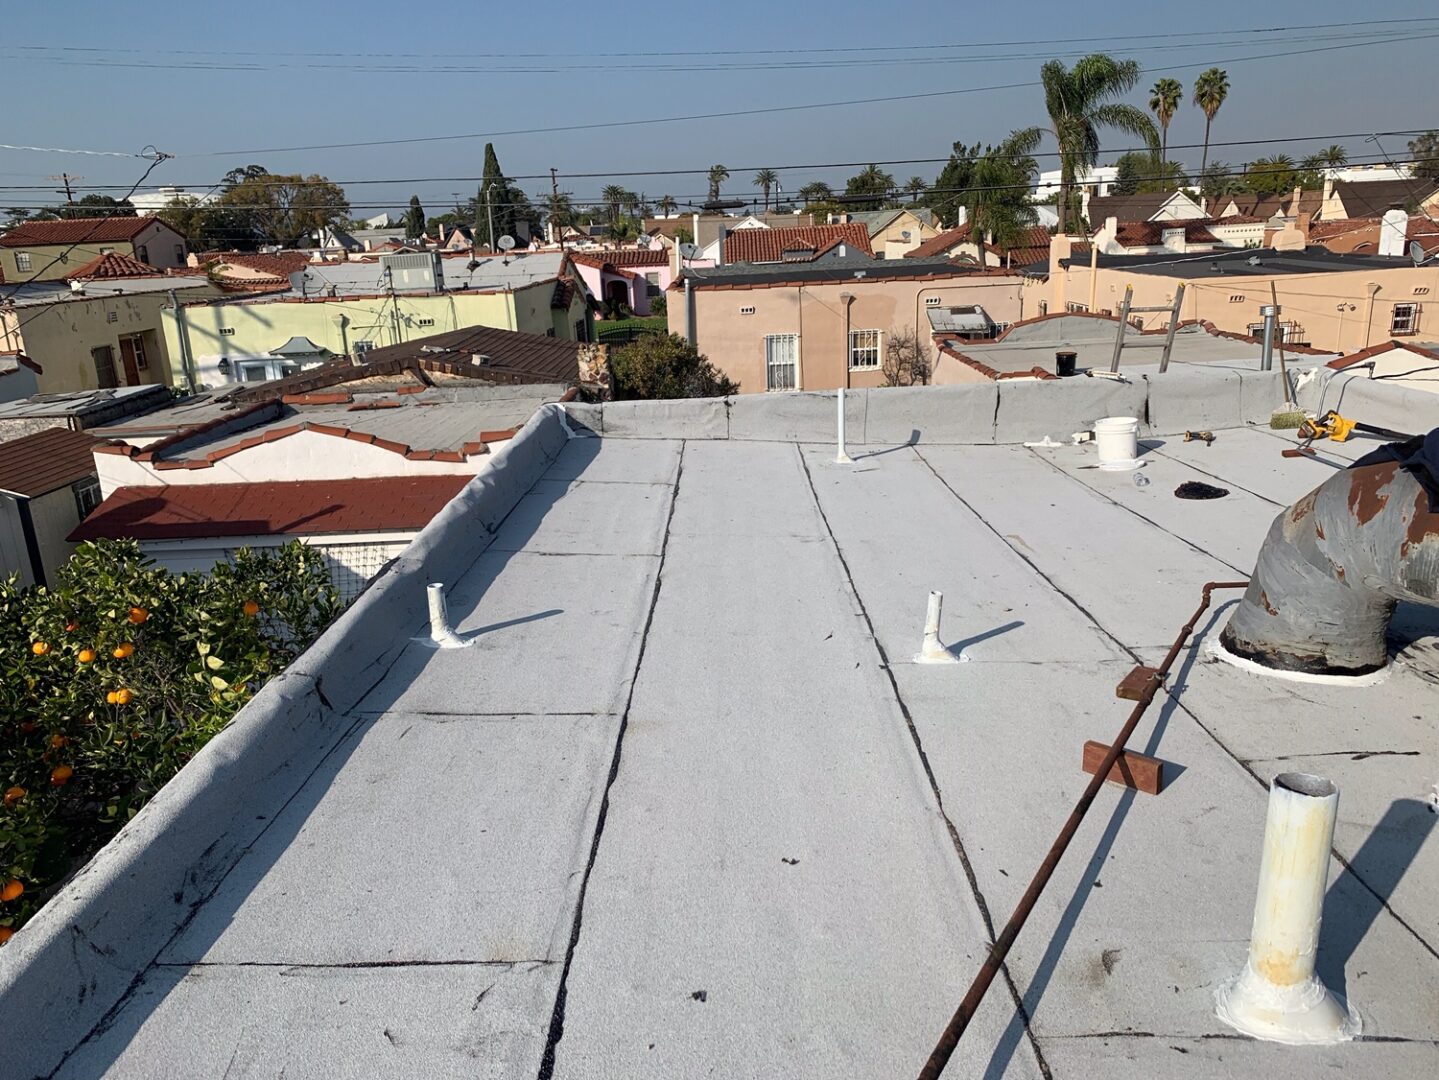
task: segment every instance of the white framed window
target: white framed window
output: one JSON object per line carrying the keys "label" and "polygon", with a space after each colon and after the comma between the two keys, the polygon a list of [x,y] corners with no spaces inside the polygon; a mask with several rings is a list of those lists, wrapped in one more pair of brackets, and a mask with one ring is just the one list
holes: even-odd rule
{"label": "white framed window", "polygon": [[879,329],[860,329],[851,331],[849,335],[849,367],[855,370],[874,370],[880,368],[882,333]]}
{"label": "white framed window", "polygon": [[1047,301],[1042,300],[1038,302],[1038,314],[1041,316],[1048,314],[1048,305]]}
{"label": "white framed window", "polygon": [[17,270],[23,272],[29,272],[32,268],[32,258],[30,253],[26,252],[17,252],[15,256],[16,262]]}
{"label": "white framed window", "polygon": [[375,347],[373,340],[362,339],[354,341],[353,346],[354,355],[358,357],[363,355]]}
{"label": "white framed window", "polygon": [[[1276,341],[1282,343],[1296,342],[1298,338],[1298,329],[1295,323],[1289,322],[1281,322],[1276,324]],[[1248,336],[1262,340],[1264,336],[1264,322],[1246,324]]]}
{"label": "white framed window", "polygon": [[231,337],[235,335],[235,328],[231,327],[221,327],[219,331],[220,336],[224,336]]}
{"label": "white framed window", "polygon": [[121,340],[123,354],[125,344],[128,340],[138,369],[143,370],[148,369],[148,362],[146,354],[143,335],[137,334]]}
{"label": "white framed window", "polygon": [[1390,334],[1414,334],[1418,329],[1420,305],[1412,303],[1393,304]]}
{"label": "white framed window", "polygon": [[76,483],[72,487],[79,516],[82,520],[90,514],[102,502],[100,486],[97,479],[87,478]]}
{"label": "white framed window", "polygon": [[769,391],[792,390],[796,388],[799,345],[798,335],[790,334],[767,335],[765,339],[765,352],[767,384],[765,388]]}
{"label": "white framed window", "polygon": [[1088,305],[1069,301],[1066,305],[1066,311],[1069,313],[1089,313]]}

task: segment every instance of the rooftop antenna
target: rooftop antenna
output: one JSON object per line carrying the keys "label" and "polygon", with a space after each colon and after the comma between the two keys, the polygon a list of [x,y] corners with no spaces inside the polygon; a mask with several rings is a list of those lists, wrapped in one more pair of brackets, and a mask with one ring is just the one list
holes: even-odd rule
{"label": "rooftop antenna", "polygon": [[1409,253],[1415,267],[1421,266],[1427,259],[1433,257],[1426,254],[1422,244],[1418,240],[1409,242]]}

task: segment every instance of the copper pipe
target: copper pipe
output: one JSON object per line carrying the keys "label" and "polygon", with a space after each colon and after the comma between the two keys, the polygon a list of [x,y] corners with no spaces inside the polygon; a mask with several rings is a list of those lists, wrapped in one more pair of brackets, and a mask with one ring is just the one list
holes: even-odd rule
{"label": "copper pipe", "polygon": [[1075,806],[1005,926],[990,949],[988,955],[920,1073],[918,1080],[938,1080],[994,978],[1004,963],[1011,948],[1111,770],[1121,756],[1127,743],[1197,623],[1210,605],[1212,592],[1217,589],[1245,589],[1249,582],[1208,582],[1203,586],[1201,604],[1180,631],[1153,678],[1149,682]]}

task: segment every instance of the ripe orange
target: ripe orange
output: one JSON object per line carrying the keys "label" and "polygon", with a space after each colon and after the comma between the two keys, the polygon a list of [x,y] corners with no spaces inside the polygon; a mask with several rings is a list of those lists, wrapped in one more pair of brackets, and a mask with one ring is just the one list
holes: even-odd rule
{"label": "ripe orange", "polygon": [[124,688],[115,691],[115,703],[122,706],[130,703],[133,697],[132,691]]}
{"label": "ripe orange", "polygon": [[56,767],[50,774],[50,780],[53,786],[64,786],[72,778],[74,770],[70,766],[62,764]]}
{"label": "ripe orange", "polygon": [[15,935],[15,930],[8,926],[0,926],[0,946],[6,943]]}
{"label": "ripe orange", "polygon": [[87,648],[81,650],[78,655],[78,659],[81,664],[91,664],[96,658],[96,652],[92,649]]}
{"label": "ripe orange", "polygon": [[50,651],[50,647],[46,642],[38,641],[32,645],[32,653],[37,656],[44,656]]}
{"label": "ripe orange", "polygon": [[260,608],[259,604],[252,600],[246,600],[243,605],[243,612],[248,617],[254,617],[259,614]]}
{"label": "ripe orange", "polygon": [[32,733],[36,728],[36,723],[32,720],[26,721],[21,724],[21,732],[27,734]]}
{"label": "ripe orange", "polygon": [[7,808],[12,806],[19,802],[27,794],[27,790],[23,786],[16,785],[7,789],[4,795],[4,804]]}
{"label": "ripe orange", "polygon": [[74,632],[78,627],[78,622],[72,621],[68,621],[65,627],[66,632]]}
{"label": "ripe orange", "polygon": [[8,902],[17,898],[24,893],[24,886],[20,880],[12,878],[2,887],[0,887],[0,901]]}
{"label": "ripe orange", "polygon": [[106,699],[107,703],[112,705],[117,704],[117,692],[112,690],[112,691],[107,692]]}
{"label": "ripe orange", "polygon": [[117,659],[123,659],[128,657],[134,653],[134,645],[128,642],[124,642],[115,648],[112,653],[113,657]]}
{"label": "ripe orange", "polygon": [[135,625],[139,625],[143,624],[148,620],[149,614],[145,608],[137,606],[129,608],[128,618],[129,622]]}
{"label": "ripe orange", "polygon": [[68,737],[62,734],[54,734],[49,741],[52,748],[61,748],[67,744],[69,740]]}

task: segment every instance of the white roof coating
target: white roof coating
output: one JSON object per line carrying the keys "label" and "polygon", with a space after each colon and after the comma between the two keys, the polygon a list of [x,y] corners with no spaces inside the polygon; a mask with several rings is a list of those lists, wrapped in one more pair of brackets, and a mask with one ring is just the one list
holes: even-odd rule
{"label": "white roof coating", "polygon": [[[1112,738],[1130,709],[1114,688],[1136,663],[1156,663],[1210,580],[1245,577],[1273,517],[1374,441],[1325,444],[1319,461],[1281,458],[1292,438],[1245,422],[1272,409],[1273,377],[1198,370],[1135,387],[1044,384],[881,390],[850,395],[853,466],[834,464],[832,395],[785,396],[542,410],[315,647],[258,697],[0,956],[0,1025],[37,1034],[14,1052],[16,1075],[155,1077],[189,1075],[583,1078],[914,1076],[1084,785],[1082,743]],[[953,1077],[1411,1077],[1438,1073],[1439,843],[1433,840],[1439,612],[1401,609],[1389,678],[1369,690],[1290,684],[1220,664],[1206,652],[1238,594],[1220,594],[1129,746],[1165,760],[1170,780],[1157,797],[1104,788],[945,1073]],[[1318,971],[1362,1015],[1365,1037],[1339,1047],[1294,1049],[1245,1039],[1214,1018],[1214,989],[1245,963],[1270,775],[1298,768],[1331,777],[1341,790]],[[1086,426],[1121,404],[1154,421],[1144,432],[1147,486],[1095,469],[1090,447],[1024,448],[1030,434]],[[438,651],[425,644],[424,584],[443,580],[456,629],[473,647]],[[969,664],[915,665],[929,590],[945,592],[943,637]],[[1225,424],[1214,421],[1214,396],[1185,398],[1203,380],[1235,391]],[[1185,480],[1223,484],[1227,498],[1189,503],[1171,494]],[[1199,425],[1216,429],[1213,446],[1174,436]]]}
{"label": "white roof coating", "polygon": [[[560,251],[500,256],[482,256],[472,260],[481,264],[473,271],[468,270],[468,258],[443,258],[442,263],[445,291],[482,291],[511,290],[554,279],[559,275],[564,256]],[[306,267],[304,287],[230,302],[261,303],[302,296],[321,298],[332,289],[339,296],[380,294],[387,290],[384,268],[379,262],[351,261],[342,263],[312,264]]]}

